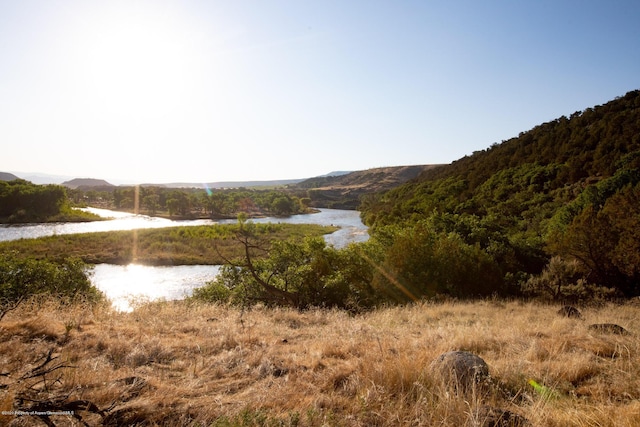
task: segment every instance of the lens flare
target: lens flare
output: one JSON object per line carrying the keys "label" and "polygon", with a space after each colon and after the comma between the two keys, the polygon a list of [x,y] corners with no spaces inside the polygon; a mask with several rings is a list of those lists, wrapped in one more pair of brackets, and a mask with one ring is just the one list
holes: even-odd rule
{"label": "lens flare", "polygon": [[391,283],[395,286],[410,299],[416,303],[419,299],[419,298],[406,288],[399,280],[376,263],[372,260],[365,254],[361,251],[359,251],[360,256],[382,275]]}
{"label": "lens flare", "polygon": [[533,379],[529,379],[528,384],[532,386],[533,389],[545,399],[554,399],[559,397],[559,393],[549,387],[542,385],[538,383]]}
{"label": "lens flare", "polygon": [[[133,228],[132,235],[132,262],[136,262],[138,258],[138,230]],[[140,198],[140,186],[136,185],[134,188],[134,214],[137,215],[139,214]]]}

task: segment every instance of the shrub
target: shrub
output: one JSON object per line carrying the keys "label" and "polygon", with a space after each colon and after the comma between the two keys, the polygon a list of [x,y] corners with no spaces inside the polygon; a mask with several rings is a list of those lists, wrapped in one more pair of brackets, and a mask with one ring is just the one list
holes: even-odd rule
{"label": "shrub", "polygon": [[16,307],[24,300],[32,296],[46,294],[63,299],[72,300],[80,298],[93,302],[100,300],[102,296],[99,290],[92,285],[87,274],[87,265],[77,258],[68,258],[58,263],[46,260],[38,260],[31,258],[20,257],[17,252],[11,252],[0,255],[0,319],[10,310]]}
{"label": "shrub", "polygon": [[597,301],[613,297],[615,293],[614,289],[599,286],[589,283],[586,278],[586,274],[580,262],[576,260],[569,261],[558,256],[554,256],[541,274],[530,277],[523,285],[523,293],[526,295],[536,297],[546,301],[555,302],[571,303],[573,304]]}
{"label": "shrub", "polygon": [[427,223],[417,224],[391,230],[383,239],[387,240],[384,260],[377,269],[373,282],[374,287],[397,301],[417,300],[426,297],[433,297],[437,295],[447,295],[459,298],[465,298],[489,295],[502,292],[504,288],[504,282],[501,271],[493,258],[477,244],[472,245],[465,242],[458,233],[446,233],[435,230],[433,226]]}
{"label": "shrub", "polygon": [[[327,246],[322,238],[307,238],[300,242],[292,241],[273,241],[266,257],[261,259],[239,260],[232,265],[224,265],[215,280],[193,292],[193,299],[208,302],[224,302],[246,304],[259,302],[270,304],[294,303],[299,308],[314,306],[319,307],[336,307],[356,310],[373,305],[374,299],[370,286],[371,276],[371,268],[361,255],[362,250],[354,247],[340,250]],[[285,294],[286,300],[277,297]]]}
{"label": "shrub", "polygon": [[[231,300],[232,290],[217,279],[209,282],[204,286],[194,289],[192,295],[193,299],[205,302],[228,302]],[[222,271],[218,274],[225,274]]]}

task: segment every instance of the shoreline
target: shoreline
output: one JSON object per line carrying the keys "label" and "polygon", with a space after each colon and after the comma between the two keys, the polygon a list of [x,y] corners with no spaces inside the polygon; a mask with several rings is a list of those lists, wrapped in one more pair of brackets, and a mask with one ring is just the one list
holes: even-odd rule
{"label": "shoreline", "polygon": [[209,215],[205,214],[175,215],[170,215],[165,212],[157,213],[152,213],[145,210],[139,210],[136,213],[135,209],[119,209],[94,206],[86,206],[90,208],[107,209],[116,212],[123,212],[135,215],[142,215],[154,218],[160,218],[175,221],[204,220],[210,220],[214,221],[219,220],[233,220],[238,218],[238,215],[243,214],[247,215],[247,219],[268,218],[266,217],[281,218],[287,218],[298,215],[304,215],[322,212],[316,208],[310,208],[305,212],[297,213],[289,215],[278,215],[261,212],[245,213],[247,212],[239,212],[234,215]]}

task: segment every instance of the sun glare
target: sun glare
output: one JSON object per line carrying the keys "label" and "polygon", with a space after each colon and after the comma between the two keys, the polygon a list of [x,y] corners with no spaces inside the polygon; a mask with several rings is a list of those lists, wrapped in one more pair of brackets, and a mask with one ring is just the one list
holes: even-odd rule
{"label": "sun glare", "polygon": [[194,80],[190,75],[196,68],[193,63],[192,47],[188,39],[188,29],[181,27],[179,22],[159,13],[151,14],[147,11],[119,10],[104,19],[98,27],[93,29],[86,42],[88,53],[85,57],[84,72],[88,93],[99,104],[102,109],[111,114],[141,117],[161,117],[171,114],[180,108],[190,91],[189,84]]}

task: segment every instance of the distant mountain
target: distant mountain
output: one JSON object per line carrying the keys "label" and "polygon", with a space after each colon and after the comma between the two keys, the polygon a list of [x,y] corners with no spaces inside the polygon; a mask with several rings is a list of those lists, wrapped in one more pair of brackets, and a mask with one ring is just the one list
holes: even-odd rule
{"label": "distant mountain", "polygon": [[13,180],[18,179],[20,178],[15,175],[10,173],[4,172],[0,172],[0,181],[11,181]]}
{"label": "distant mountain", "polygon": [[322,177],[339,176],[348,174],[354,172],[352,171],[333,171],[329,173],[321,176]]}
{"label": "distant mountain", "polygon": [[116,187],[113,185],[106,181],[101,179],[81,178],[77,178],[69,181],[64,181],[61,185],[71,189],[85,188],[100,187],[98,188],[111,187]]}
{"label": "distant mountain", "polygon": [[234,188],[247,187],[245,188],[254,187],[272,187],[289,185],[299,183],[305,179],[290,179],[288,180],[277,180],[255,181],[226,181],[220,182],[198,183],[177,183],[155,184],[141,184],[144,186],[159,186],[171,188]]}
{"label": "distant mountain", "polygon": [[435,168],[440,165],[413,165],[407,166],[384,167],[352,172],[348,172],[337,175],[329,175],[311,178],[300,182],[290,187],[301,190],[306,189],[313,206],[320,207],[351,209],[356,209],[360,202],[360,197],[365,194],[376,193],[389,190],[415,178],[425,171]]}
{"label": "distant mountain", "polygon": [[65,181],[72,179],[74,177],[70,176],[54,175],[39,173],[32,173],[12,172],[22,179],[29,181],[35,184],[41,185],[48,184],[60,184]]}
{"label": "distant mountain", "polygon": [[[334,193],[338,187],[349,187],[349,191],[345,193],[352,202],[356,200],[360,194],[373,191],[383,191],[405,182],[415,177],[422,171],[434,167],[430,165],[423,165],[421,166],[403,166],[371,169],[364,171],[333,171],[323,175],[311,178],[255,181],[228,181],[206,182],[140,183],[143,187],[185,188],[209,188],[213,189],[230,188],[254,188],[291,187],[298,190],[312,188],[316,190],[326,190]],[[7,173],[12,179],[21,178],[36,184],[59,184],[72,189],[83,188],[99,188],[114,187],[118,185],[125,186],[130,186],[135,184],[110,180],[118,184],[115,185],[103,179],[85,178],[74,178],[67,176],[62,176],[34,173],[18,173],[18,175]]]}
{"label": "distant mountain", "polygon": [[[71,181],[76,178],[74,176],[64,175],[55,175],[37,172],[28,172],[12,171],[12,174],[16,175],[18,178],[26,180],[38,185],[53,184],[58,184],[62,185],[64,182]],[[133,185],[133,182],[114,179],[110,179],[109,186],[114,185]]]}

